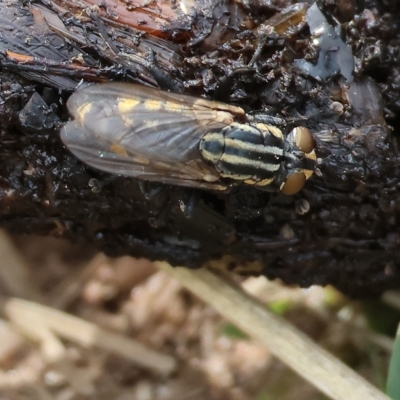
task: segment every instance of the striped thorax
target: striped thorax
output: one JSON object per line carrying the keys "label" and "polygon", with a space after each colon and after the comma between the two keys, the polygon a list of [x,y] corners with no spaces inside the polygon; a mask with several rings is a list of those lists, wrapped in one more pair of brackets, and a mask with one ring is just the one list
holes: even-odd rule
{"label": "striped thorax", "polygon": [[274,183],[284,194],[293,194],[299,191],[314,171],[316,158],[313,138],[307,128],[301,127],[296,127],[284,138],[282,131],[276,126],[259,123],[253,124],[245,124],[233,123],[218,131],[207,133],[200,141],[200,151],[205,160],[213,165],[220,173],[221,177],[241,181],[247,184],[254,185],[261,188],[265,188]]}

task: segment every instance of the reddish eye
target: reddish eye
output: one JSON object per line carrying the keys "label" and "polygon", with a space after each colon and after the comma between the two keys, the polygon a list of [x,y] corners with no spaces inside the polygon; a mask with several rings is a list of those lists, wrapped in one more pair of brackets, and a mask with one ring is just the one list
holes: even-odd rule
{"label": "reddish eye", "polygon": [[303,187],[306,181],[306,177],[304,173],[302,172],[294,172],[289,174],[285,182],[281,187],[281,192],[287,195],[291,195],[295,194],[300,191]]}
{"label": "reddish eye", "polygon": [[300,126],[295,128],[294,129],[294,133],[296,146],[302,151],[305,153],[309,153],[314,149],[315,145],[315,141],[311,133],[307,128]]}

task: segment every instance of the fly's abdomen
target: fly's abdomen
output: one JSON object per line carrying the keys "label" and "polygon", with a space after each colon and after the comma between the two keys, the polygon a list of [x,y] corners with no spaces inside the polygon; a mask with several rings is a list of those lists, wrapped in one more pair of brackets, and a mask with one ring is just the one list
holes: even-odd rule
{"label": "fly's abdomen", "polygon": [[265,186],[271,184],[281,168],[282,164],[284,149],[284,141],[282,133],[278,128],[263,124],[256,124],[254,125],[233,123],[218,131],[208,133],[201,139],[200,146],[200,151],[204,159],[208,162],[214,165],[219,172],[221,177],[244,181],[245,183],[260,186]]}

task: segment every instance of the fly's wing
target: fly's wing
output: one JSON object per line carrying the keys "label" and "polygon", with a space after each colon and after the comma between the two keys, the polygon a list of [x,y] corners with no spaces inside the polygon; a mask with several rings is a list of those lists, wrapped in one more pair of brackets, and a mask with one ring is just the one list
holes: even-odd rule
{"label": "fly's wing", "polygon": [[199,141],[208,132],[219,129],[233,122],[235,118],[245,118],[243,109],[225,104],[130,84],[110,83],[86,87],[72,95],[68,102],[68,108],[75,120],[65,125],[61,132],[61,137],[64,143],[75,156],[88,165],[112,173],[179,185],[224,190],[227,186],[218,183],[219,175],[217,170],[204,162],[199,150]]}

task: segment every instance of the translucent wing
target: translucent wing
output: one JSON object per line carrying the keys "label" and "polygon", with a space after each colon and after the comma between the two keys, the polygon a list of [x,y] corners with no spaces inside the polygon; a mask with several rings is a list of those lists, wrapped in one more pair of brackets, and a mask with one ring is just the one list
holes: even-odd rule
{"label": "translucent wing", "polygon": [[75,120],[65,125],[61,132],[61,139],[75,156],[90,166],[112,173],[179,185],[208,188],[222,190],[228,187],[218,182],[219,174],[217,170],[204,162],[199,150],[199,141],[208,132],[220,129],[237,119],[245,120],[244,110],[238,107],[194,97],[167,92],[138,85],[115,83],[108,83],[86,87],[72,95],[68,102],[68,108]]}

